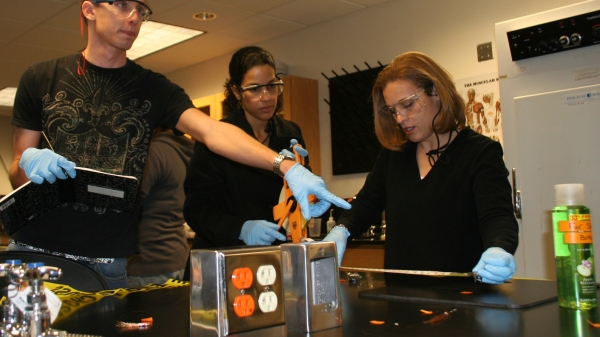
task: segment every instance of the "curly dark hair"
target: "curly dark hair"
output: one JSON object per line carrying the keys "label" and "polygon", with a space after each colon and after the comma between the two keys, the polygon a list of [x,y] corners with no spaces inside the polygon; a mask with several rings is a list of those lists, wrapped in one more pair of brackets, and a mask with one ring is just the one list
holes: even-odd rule
{"label": "curly dark hair", "polygon": [[[240,49],[233,54],[229,64],[229,77],[224,84],[225,90],[224,94],[225,98],[223,106],[224,110],[242,110],[239,101],[235,96],[232,90],[232,86],[240,86],[247,71],[256,66],[269,65],[276,71],[276,67],[274,59],[270,52],[260,47],[254,46],[248,46]],[[278,98],[275,113],[280,112],[283,108],[283,100]],[[280,78],[276,75],[278,79]]]}

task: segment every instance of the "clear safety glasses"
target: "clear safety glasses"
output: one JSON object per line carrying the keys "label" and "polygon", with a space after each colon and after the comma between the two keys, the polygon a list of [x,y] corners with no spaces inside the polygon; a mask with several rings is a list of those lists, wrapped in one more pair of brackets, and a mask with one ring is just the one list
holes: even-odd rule
{"label": "clear safety glasses", "polygon": [[379,109],[379,111],[381,114],[390,116],[395,119],[399,115],[405,118],[409,118],[420,112],[425,108],[425,104],[421,104],[418,100],[424,92],[422,89],[421,91],[412,95],[399,100],[399,101],[392,105],[384,106]]}
{"label": "clear safety glasses", "polygon": [[244,87],[239,87],[243,95],[248,98],[255,99],[262,97],[263,93],[267,93],[271,96],[276,95],[274,96],[279,96],[283,91],[283,87],[284,83],[280,79],[280,81],[259,85],[251,85]]}
{"label": "clear safety glasses", "polygon": [[152,14],[152,10],[144,3],[138,0],[124,0],[120,1],[112,0],[91,0],[91,2],[95,4],[103,3],[108,3],[112,7],[111,11],[115,14],[123,18],[130,18],[136,12],[142,22],[147,22]]}

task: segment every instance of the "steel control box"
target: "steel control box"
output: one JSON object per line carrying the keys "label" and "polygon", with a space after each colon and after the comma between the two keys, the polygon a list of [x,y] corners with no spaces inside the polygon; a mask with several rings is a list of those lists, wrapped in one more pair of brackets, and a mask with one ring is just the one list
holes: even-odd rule
{"label": "steel control box", "polygon": [[286,329],[291,332],[313,332],[341,326],[342,322],[342,316],[339,274],[337,266],[337,256],[335,244],[331,242],[305,242],[293,244],[281,244],[281,258],[283,277],[283,284],[285,292]]}

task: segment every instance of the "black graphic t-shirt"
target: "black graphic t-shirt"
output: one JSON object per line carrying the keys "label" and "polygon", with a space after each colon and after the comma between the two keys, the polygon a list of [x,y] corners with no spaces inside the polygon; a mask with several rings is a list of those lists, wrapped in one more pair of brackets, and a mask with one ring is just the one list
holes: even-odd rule
{"label": "black graphic t-shirt", "polygon": [[[82,61],[81,54],[77,54],[37,64],[29,68],[23,75],[17,91],[11,124],[16,127],[45,132],[57,153],[76,163],[78,167],[85,167],[110,173],[134,176],[141,180],[152,132],[158,125],[167,124],[174,129],[182,112],[194,106],[182,88],[172,83],[164,76],[143,68],[129,59],[124,67],[113,69],[101,68],[86,62],[84,75],[77,75],[78,61]],[[11,237],[16,241],[47,250],[89,257],[126,257],[136,252],[139,205],[134,213],[119,212],[81,204],[74,203],[63,205],[41,216],[31,220],[29,224]],[[40,147],[48,147],[43,141]]]}

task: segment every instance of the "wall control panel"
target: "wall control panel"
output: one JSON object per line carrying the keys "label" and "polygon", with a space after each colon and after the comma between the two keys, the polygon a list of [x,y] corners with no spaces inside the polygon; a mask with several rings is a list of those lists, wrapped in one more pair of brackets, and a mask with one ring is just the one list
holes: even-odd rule
{"label": "wall control panel", "polygon": [[514,61],[547,55],[600,44],[600,10],[584,14],[573,16],[520,29],[507,32],[507,36],[512,59]]}

